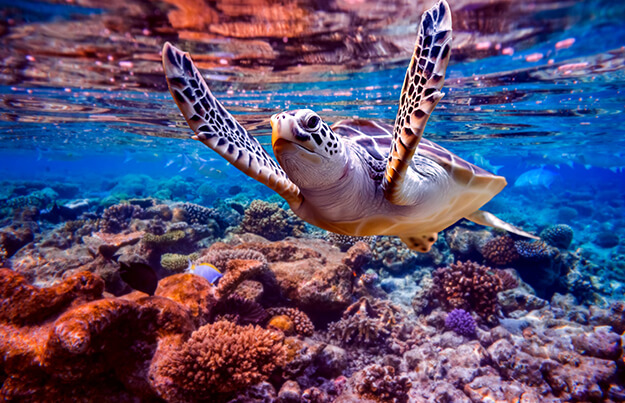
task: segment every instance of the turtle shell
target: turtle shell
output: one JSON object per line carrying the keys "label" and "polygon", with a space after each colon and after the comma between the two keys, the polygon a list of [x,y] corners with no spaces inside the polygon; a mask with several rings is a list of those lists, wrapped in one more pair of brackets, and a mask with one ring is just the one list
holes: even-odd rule
{"label": "turtle shell", "polygon": [[[385,168],[392,141],[393,127],[385,123],[362,119],[348,119],[337,122],[332,126],[332,130],[350,143],[352,147],[366,162],[375,174],[375,179],[381,179]],[[422,137],[409,169],[417,171],[423,157],[434,162],[443,168],[455,181],[464,186],[473,185],[484,185],[491,180],[500,177],[466,161],[443,147]]]}

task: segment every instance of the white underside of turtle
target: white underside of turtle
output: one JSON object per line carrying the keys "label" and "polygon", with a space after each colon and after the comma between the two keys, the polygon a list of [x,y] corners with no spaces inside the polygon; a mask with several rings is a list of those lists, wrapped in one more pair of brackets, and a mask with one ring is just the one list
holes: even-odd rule
{"label": "white underside of turtle", "polygon": [[465,161],[437,144],[422,138],[428,118],[443,95],[441,91],[451,49],[452,32],[451,12],[446,1],[442,0],[423,14],[413,55],[405,77],[394,127],[383,123],[360,119],[340,121],[329,127],[314,111],[307,109],[283,112],[271,117],[273,150],[279,164],[265,151],[255,138],[248,133],[212,94],[204,79],[191,60],[190,56],[168,43],[163,47],[163,63],[170,91],[184,117],[195,134],[193,138],[204,143],[246,174],[271,188],[283,197],[298,216],[310,223],[326,230],[351,236],[384,235],[399,236],[408,247],[419,252],[429,251],[439,232],[463,218],[531,238],[537,238],[479,209],[506,186],[506,180]]}

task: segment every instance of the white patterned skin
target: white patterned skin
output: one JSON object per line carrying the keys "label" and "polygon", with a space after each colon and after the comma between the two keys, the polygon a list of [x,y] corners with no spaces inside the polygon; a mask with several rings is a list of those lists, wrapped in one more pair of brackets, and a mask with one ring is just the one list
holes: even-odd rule
{"label": "white patterned skin", "polygon": [[275,155],[288,177],[299,188],[303,201],[297,206],[292,206],[295,213],[306,221],[330,231],[354,236],[377,235],[398,235],[409,247],[425,253],[436,240],[438,232],[477,210],[501,190],[506,183],[503,177],[493,175],[467,162],[432,142],[423,139],[408,171],[420,185],[411,194],[412,204],[399,205],[388,200],[383,190],[384,174],[392,141],[392,126],[366,120],[352,120],[339,122],[330,128],[315,112],[306,109],[277,114],[272,117],[272,143]]}

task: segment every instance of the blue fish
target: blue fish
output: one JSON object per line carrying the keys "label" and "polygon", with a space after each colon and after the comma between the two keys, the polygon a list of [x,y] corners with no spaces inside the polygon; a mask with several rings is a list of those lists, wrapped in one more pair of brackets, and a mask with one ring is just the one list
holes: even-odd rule
{"label": "blue fish", "polygon": [[189,265],[186,271],[188,272],[202,277],[209,281],[213,285],[217,283],[217,282],[223,275],[213,264],[207,263],[193,264],[189,259]]}

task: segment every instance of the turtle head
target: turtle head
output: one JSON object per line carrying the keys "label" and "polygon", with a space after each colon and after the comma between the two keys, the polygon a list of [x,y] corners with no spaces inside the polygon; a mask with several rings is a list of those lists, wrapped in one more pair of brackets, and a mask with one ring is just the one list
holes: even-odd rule
{"label": "turtle head", "polygon": [[314,111],[307,109],[285,112],[273,115],[271,119],[272,131],[272,147],[278,161],[291,180],[301,188],[308,189],[322,188],[334,184],[345,174],[345,170],[348,164],[347,155],[343,142],[319,116]]}

